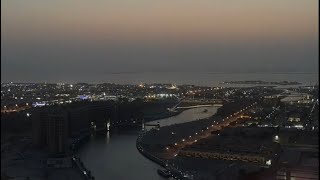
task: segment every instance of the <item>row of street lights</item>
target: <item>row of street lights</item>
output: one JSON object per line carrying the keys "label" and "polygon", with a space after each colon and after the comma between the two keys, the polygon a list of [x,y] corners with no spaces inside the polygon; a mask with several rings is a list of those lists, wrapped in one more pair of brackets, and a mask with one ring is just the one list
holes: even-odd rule
{"label": "row of street lights", "polygon": [[[224,123],[225,119],[228,119],[246,110],[256,104],[258,103],[256,102],[254,102],[254,103],[240,110],[239,111],[234,113],[223,119],[222,120]],[[212,123],[211,127],[214,127],[215,123],[214,125],[215,122],[217,126],[219,123],[220,122],[213,121],[213,125]],[[178,143],[174,143],[175,147],[176,146],[180,145]],[[184,138],[180,141],[185,142],[186,140]],[[166,147],[166,150],[169,150],[169,147]],[[194,142],[196,142],[199,140],[195,139]],[[209,126],[205,129],[209,130]],[[196,132],[195,135],[198,135],[198,132]],[[191,134],[189,137],[190,138],[192,138]],[[201,132],[204,132],[204,130],[201,130]]]}

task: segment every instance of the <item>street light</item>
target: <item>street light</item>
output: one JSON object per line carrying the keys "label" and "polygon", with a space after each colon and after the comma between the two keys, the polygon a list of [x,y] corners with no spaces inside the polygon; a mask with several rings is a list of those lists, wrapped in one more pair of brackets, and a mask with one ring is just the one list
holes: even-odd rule
{"label": "street light", "polygon": [[267,160],[269,161],[266,161],[266,165],[269,165],[270,167],[271,163],[271,160]]}

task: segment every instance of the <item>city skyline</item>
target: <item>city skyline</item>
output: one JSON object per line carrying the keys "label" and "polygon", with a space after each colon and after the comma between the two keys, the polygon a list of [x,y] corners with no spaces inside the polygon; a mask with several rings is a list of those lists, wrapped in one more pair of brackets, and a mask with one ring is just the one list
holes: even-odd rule
{"label": "city skyline", "polygon": [[173,0],[169,1],[125,0],[90,1],[81,0],[53,1],[29,0],[1,0],[1,179],[78,180],[103,180],[107,179],[132,180],[161,180],[165,179],[186,180],[241,180],[290,179],[313,180],[319,179],[319,69],[318,0],[238,0],[234,1],[216,0]]}

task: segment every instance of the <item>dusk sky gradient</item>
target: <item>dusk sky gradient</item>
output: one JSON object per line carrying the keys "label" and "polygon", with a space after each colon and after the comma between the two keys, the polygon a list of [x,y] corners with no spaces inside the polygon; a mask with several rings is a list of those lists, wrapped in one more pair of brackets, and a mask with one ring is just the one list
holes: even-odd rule
{"label": "dusk sky gradient", "polygon": [[119,0],[97,1],[71,0],[67,1],[15,0],[2,0],[1,5],[1,81],[58,81],[63,75],[75,81],[79,81],[86,76],[96,79],[109,73],[136,72],[166,72],[170,71],[189,72],[318,72],[318,0],[179,0],[162,1],[132,0]]}

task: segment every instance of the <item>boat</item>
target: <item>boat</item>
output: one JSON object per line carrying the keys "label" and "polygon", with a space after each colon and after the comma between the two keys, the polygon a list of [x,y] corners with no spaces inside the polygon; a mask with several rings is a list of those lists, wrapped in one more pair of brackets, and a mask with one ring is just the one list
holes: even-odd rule
{"label": "boat", "polygon": [[171,177],[171,175],[170,171],[166,170],[164,170],[158,169],[157,171],[160,176],[167,178]]}
{"label": "boat", "polygon": [[205,108],[203,112],[208,112],[207,108],[206,110]]}

